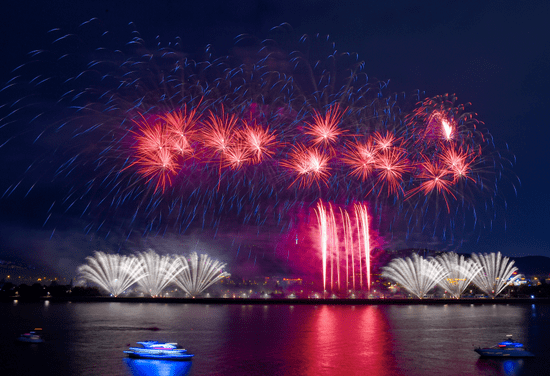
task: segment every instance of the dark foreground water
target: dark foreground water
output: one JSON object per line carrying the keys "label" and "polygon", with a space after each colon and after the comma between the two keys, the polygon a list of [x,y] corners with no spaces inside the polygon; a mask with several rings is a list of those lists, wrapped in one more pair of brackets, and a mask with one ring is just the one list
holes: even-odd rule
{"label": "dark foreground water", "polygon": [[[413,305],[409,306],[217,305],[134,303],[49,303],[0,302],[0,374],[5,375],[223,375],[475,375],[550,375],[550,347],[547,340],[550,329],[550,305]],[[127,360],[122,351],[139,341],[148,339],[177,342],[196,355],[192,362],[157,362]],[[480,359],[473,350],[476,345],[491,345],[503,339],[506,334],[513,334],[515,339],[523,341],[537,356],[533,359],[518,360],[506,359]],[[42,327],[46,342],[38,345],[15,344],[14,337],[34,327]]]}

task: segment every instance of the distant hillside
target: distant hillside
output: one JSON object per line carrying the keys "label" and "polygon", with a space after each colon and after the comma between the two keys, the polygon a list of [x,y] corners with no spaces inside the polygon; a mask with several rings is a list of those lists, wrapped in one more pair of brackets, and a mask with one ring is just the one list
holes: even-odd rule
{"label": "distant hillside", "polygon": [[543,256],[526,256],[524,257],[512,258],[515,262],[514,266],[515,266],[519,269],[519,273],[523,274],[527,276],[538,275],[544,275],[548,276],[550,273],[550,258]]}

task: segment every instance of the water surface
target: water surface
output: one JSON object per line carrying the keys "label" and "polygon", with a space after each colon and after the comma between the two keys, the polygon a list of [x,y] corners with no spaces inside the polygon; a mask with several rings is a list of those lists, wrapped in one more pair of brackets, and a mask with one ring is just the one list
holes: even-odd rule
{"label": "water surface", "polygon": [[[88,303],[0,302],[2,315],[0,368],[10,375],[130,375],[134,374],[241,375],[427,375],[526,375],[545,374],[549,366],[550,350],[545,341],[550,328],[550,305],[531,305],[393,305],[375,306],[317,305],[230,305],[94,302]],[[123,350],[139,341],[150,339],[179,343],[196,355],[192,363],[148,362],[131,362],[124,358]],[[533,359],[482,359],[472,350],[479,345],[491,345],[503,339],[506,334],[513,334],[515,339],[520,340],[538,356]],[[42,327],[46,343],[37,345],[15,345],[14,337],[35,327]]]}

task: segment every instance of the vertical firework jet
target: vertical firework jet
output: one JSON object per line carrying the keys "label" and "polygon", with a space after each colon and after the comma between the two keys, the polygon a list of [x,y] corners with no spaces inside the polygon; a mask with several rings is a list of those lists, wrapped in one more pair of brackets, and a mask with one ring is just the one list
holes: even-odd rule
{"label": "vertical firework jet", "polygon": [[315,212],[317,216],[319,227],[320,238],[321,246],[322,266],[323,282],[323,291],[326,291],[326,280],[327,260],[328,232],[328,228],[327,213],[325,208],[320,201]]}
{"label": "vertical firework jet", "polygon": [[[328,203],[327,207],[319,200],[315,212],[317,217],[320,242],[319,246],[322,259],[323,287],[326,291],[327,279],[327,271],[330,271],[330,288],[339,290],[343,287],[347,290],[356,289],[356,273],[359,273],[359,281],[360,289],[363,289],[363,282],[366,278],[366,288],[370,291],[371,281],[369,218],[366,205],[362,204],[355,204],[353,213],[355,221],[350,217],[350,213],[346,209],[340,208],[339,216],[335,215],[332,204]],[[341,273],[345,269],[345,286],[342,286]],[[355,265],[357,257],[359,265]],[[334,279],[336,276],[336,284]]]}

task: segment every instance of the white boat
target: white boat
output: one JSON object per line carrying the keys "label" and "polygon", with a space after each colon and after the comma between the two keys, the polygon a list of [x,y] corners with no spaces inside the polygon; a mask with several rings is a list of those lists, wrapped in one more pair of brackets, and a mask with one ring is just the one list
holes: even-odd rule
{"label": "white boat", "polygon": [[132,358],[165,360],[191,360],[194,355],[187,353],[187,350],[180,347],[175,343],[166,343],[155,341],[143,341],[137,343],[143,346],[141,347],[131,347],[123,352]]}
{"label": "white boat", "polygon": [[503,341],[492,347],[486,348],[476,348],[474,351],[478,353],[482,357],[534,357],[534,354],[530,352],[525,349],[523,344],[512,339],[512,335],[507,335],[507,339]]}

